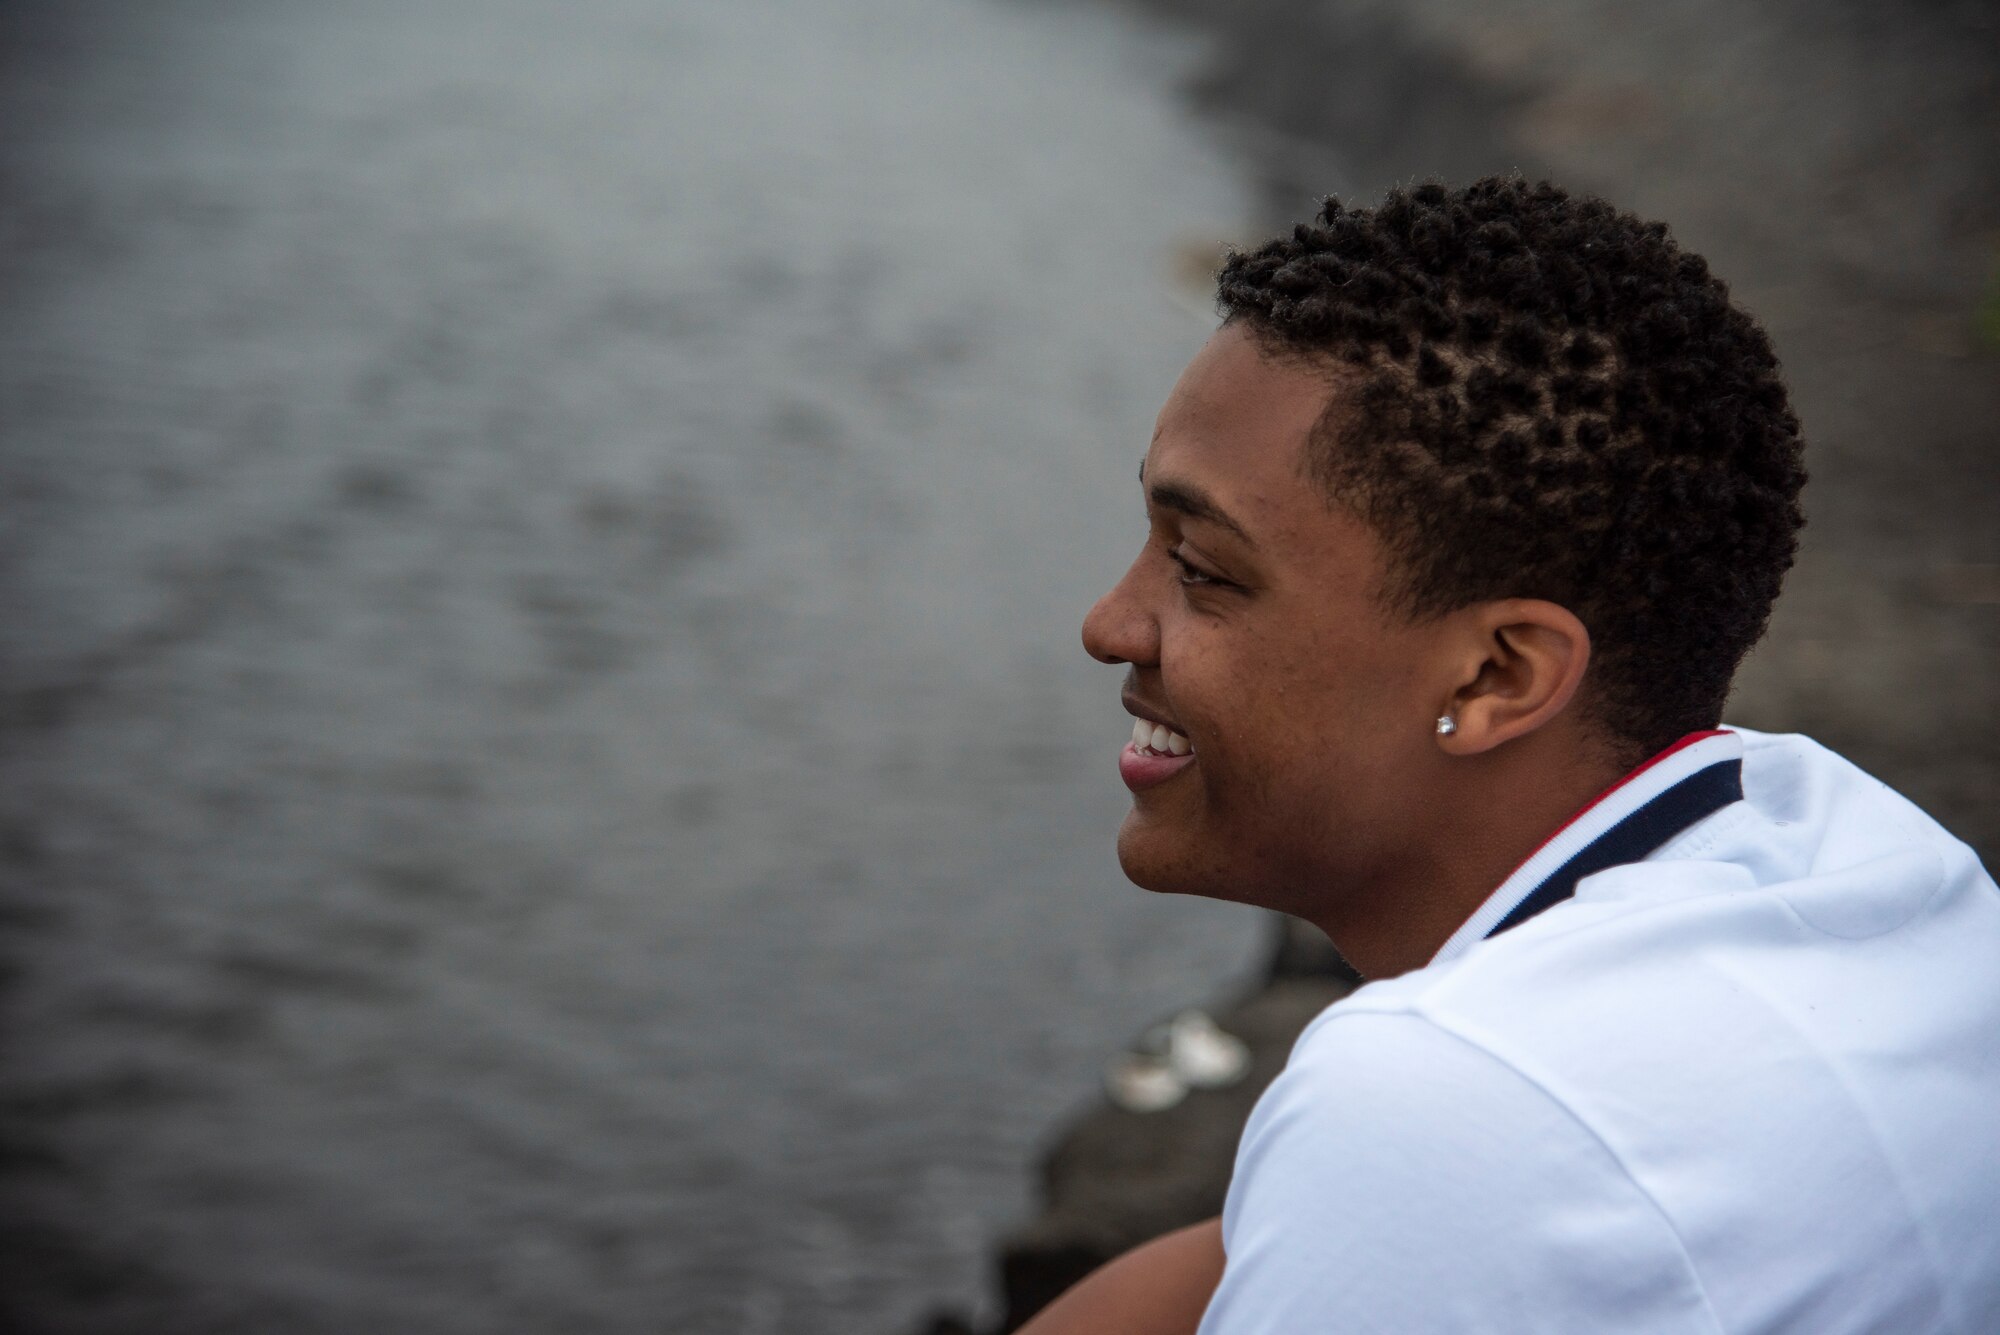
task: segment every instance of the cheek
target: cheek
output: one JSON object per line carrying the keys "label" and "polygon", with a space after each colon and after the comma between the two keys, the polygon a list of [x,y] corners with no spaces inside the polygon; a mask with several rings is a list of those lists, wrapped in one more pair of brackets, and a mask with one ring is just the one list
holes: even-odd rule
{"label": "cheek", "polygon": [[1392,635],[1358,633],[1359,615],[1331,616],[1322,611],[1326,624],[1301,631],[1296,618],[1272,615],[1283,624],[1275,629],[1205,621],[1190,615],[1168,626],[1161,676],[1168,699],[1214,779],[1229,781],[1226,794],[1219,783],[1210,800],[1236,807],[1246,800],[1302,807],[1341,772],[1367,771],[1367,756],[1386,747],[1391,750],[1410,719],[1423,712],[1415,704],[1415,647]]}
{"label": "cheek", "polygon": [[1239,672],[1226,687],[1236,707],[1213,721],[1215,744],[1232,776],[1264,802],[1291,807],[1308,806],[1330,788],[1352,784],[1398,751],[1412,711],[1412,686],[1404,664],[1372,647],[1335,641],[1311,646],[1288,662],[1268,660]]}

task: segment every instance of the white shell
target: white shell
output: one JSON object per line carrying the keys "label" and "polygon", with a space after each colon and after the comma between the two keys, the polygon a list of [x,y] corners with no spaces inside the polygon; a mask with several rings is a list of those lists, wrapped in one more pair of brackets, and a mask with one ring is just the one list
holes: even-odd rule
{"label": "white shell", "polygon": [[1168,1058],[1144,1054],[1128,1053],[1115,1058],[1108,1064],[1105,1075],[1106,1091],[1114,1105],[1127,1111],[1142,1113],[1163,1111],[1179,1104],[1187,1096],[1188,1086],[1176,1072]]}
{"label": "white shell", "polygon": [[1218,1088],[1236,1083],[1246,1075],[1251,1064],[1250,1050],[1242,1041],[1222,1030],[1211,1017],[1197,1009],[1180,1013],[1170,1024],[1169,1058],[1176,1076],[1192,1088]]}

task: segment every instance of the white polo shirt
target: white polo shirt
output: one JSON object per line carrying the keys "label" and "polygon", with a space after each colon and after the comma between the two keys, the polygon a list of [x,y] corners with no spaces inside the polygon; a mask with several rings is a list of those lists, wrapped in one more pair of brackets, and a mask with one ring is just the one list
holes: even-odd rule
{"label": "white polo shirt", "polygon": [[2000,1332],[2000,893],[1971,850],[1886,786],[1807,739],[1734,730],[1686,742],[1600,799],[1526,862],[1424,969],[1362,988],[1309,1025],[1246,1127],[1223,1216],[1226,1273],[1201,1325],[1202,1335],[1473,1332]]}

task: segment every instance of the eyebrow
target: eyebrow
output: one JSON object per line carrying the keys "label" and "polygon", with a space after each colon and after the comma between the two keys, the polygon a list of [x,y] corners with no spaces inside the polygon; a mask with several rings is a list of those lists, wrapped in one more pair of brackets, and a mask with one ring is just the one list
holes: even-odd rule
{"label": "eyebrow", "polygon": [[[1252,549],[1257,545],[1247,532],[1201,489],[1191,484],[1162,480],[1146,484],[1148,498],[1154,506],[1173,511],[1191,518],[1215,524],[1231,533]],[[1145,485],[1145,471],[1143,460],[1140,469],[1140,479]]]}

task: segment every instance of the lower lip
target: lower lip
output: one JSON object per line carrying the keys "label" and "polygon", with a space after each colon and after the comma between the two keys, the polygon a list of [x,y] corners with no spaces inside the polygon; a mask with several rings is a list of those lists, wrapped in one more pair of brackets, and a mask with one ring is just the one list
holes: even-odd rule
{"label": "lower lip", "polygon": [[1119,756],[1120,776],[1129,789],[1135,793],[1154,787],[1172,778],[1194,763],[1195,757],[1192,753],[1180,756],[1155,754],[1128,743]]}

